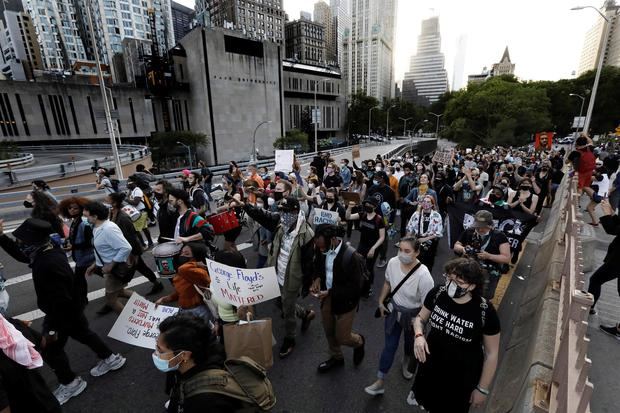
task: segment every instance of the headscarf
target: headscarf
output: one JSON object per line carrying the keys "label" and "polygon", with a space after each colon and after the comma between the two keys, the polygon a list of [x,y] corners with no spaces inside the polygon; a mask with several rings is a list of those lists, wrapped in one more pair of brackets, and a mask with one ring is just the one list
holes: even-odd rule
{"label": "headscarf", "polygon": [[25,338],[21,332],[19,331],[0,314],[0,348],[5,355],[12,360],[28,369],[32,369],[40,367],[44,364],[41,356],[34,348],[34,344]]}

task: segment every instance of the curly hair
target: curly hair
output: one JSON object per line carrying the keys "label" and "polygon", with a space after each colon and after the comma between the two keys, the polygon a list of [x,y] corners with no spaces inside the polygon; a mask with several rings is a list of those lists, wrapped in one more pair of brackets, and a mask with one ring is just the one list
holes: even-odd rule
{"label": "curly hair", "polygon": [[62,200],[59,204],[58,207],[60,213],[63,217],[68,219],[72,217],[69,211],[69,207],[75,204],[79,206],[80,210],[80,216],[85,206],[91,201],[84,197],[71,197]]}

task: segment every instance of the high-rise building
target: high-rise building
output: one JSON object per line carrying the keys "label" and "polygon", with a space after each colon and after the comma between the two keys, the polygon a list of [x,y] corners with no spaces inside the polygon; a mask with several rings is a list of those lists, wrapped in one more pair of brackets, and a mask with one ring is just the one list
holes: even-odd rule
{"label": "high-rise building", "polygon": [[24,11],[24,7],[21,0],[0,0],[0,20],[4,23],[6,28],[6,22],[3,12],[6,11],[11,11],[20,12]]}
{"label": "high-rise building", "polygon": [[194,18],[194,10],[184,6],[176,2],[172,1],[171,3],[172,17],[172,22],[175,40],[178,43],[191,29],[191,24]]}
{"label": "high-rise building", "polygon": [[604,36],[605,20],[597,16],[595,24],[586,33],[577,72],[578,76],[590,70],[596,69],[601,51],[604,53],[603,65],[607,65],[620,66],[620,28],[617,27],[620,22],[617,13],[619,7],[614,0],[606,0],[600,10],[609,20],[609,24],[611,25],[607,42],[603,46]]}
{"label": "high-rise building", "polygon": [[342,69],[343,66],[344,51],[343,53],[345,34],[350,33],[351,23],[351,5],[350,0],[330,0],[330,6],[332,10],[332,14],[334,21],[334,36],[335,46],[334,48],[338,64]]}
{"label": "high-rise building", "polygon": [[464,85],[464,73],[465,61],[467,45],[467,35],[463,34],[458,37],[457,43],[457,50],[454,62],[453,75],[451,85],[451,89],[455,91],[460,90]]}
{"label": "high-rise building", "polygon": [[323,1],[320,1],[314,4],[314,21],[322,25],[324,29],[325,61],[331,64],[337,64],[336,21],[332,15],[332,11],[329,5]]}
{"label": "high-rise building", "polygon": [[274,41],[280,44],[284,44],[284,32],[285,14],[283,9],[282,0],[196,0],[196,22],[206,27],[221,27],[238,31],[243,33],[245,37],[253,39]]}
{"label": "high-rise building", "polygon": [[325,64],[325,47],[323,29],[322,25],[310,20],[300,19],[292,22],[287,22],[285,26],[285,36],[286,40],[285,45],[285,52],[286,58],[309,64]]}
{"label": "high-rise building", "polygon": [[508,49],[507,45],[499,63],[493,64],[492,69],[492,76],[498,76],[508,74],[514,74],[515,68],[515,64],[511,62]]}
{"label": "high-rise building", "polygon": [[[419,97],[427,98],[430,104],[436,102],[443,93],[447,92],[448,88],[448,82],[447,73],[444,67],[445,60],[444,56],[441,52],[441,40],[439,24],[439,18],[436,16],[422,21],[422,26],[421,33],[418,38],[417,54],[411,57],[410,67],[410,71],[405,74],[404,80],[413,80],[413,84]],[[403,95],[409,94],[409,91],[405,91],[405,84],[403,84]],[[411,83],[407,83],[410,87]],[[416,103],[424,103],[420,101]]]}
{"label": "high-rise building", "polygon": [[394,40],[397,4],[397,0],[351,0],[351,30],[344,33],[343,58],[342,71],[346,82],[348,95],[361,91],[381,101],[393,97],[394,79],[393,69],[394,51]]}
{"label": "high-rise building", "polygon": [[14,80],[25,80],[34,78],[33,70],[42,70],[43,67],[40,50],[37,40],[35,30],[30,17],[27,13],[11,11],[6,10],[3,14],[3,18],[0,22],[0,71],[5,77],[9,77]]}
{"label": "high-rise building", "polygon": [[309,12],[304,11],[300,11],[300,19],[303,20],[312,20],[312,14]]}

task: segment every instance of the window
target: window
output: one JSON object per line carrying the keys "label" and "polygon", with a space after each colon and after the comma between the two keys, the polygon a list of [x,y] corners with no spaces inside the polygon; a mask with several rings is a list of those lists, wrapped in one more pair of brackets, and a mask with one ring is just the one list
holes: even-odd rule
{"label": "window", "polygon": [[76,115],[72,98],[71,96],[68,96],[69,104],[76,133],[79,135],[80,134],[79,127],[79,126]]}
{"label": "window", "polygon": [[51,131],[49,125],[45,107],[42,96],[38,94],[38,99],[40,107],[41,112],[43,117],[44,123],[46,129],[47,135],[51,135]]}
{"label": "window", "polygon": [[97,129],[94,114],[91,100],[90,96],[87,96],[87,100],[90,116],[94,134],[98,134]]}
{"label": "window", "polygon": [[19,94],[15,94],[15,97],[22,122],[22,125],[27,136],[30,136],[30,133],[25,114],[22,104],[21,99]]}

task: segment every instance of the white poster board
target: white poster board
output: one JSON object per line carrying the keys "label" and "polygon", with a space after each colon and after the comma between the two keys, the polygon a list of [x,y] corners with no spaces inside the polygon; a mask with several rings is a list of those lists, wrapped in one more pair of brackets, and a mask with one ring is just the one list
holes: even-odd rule
{"label": "white poster board", "polygon": [[274,171],[279,172],[291,173],[294,160],[294,150],[275,150],[275,167]]}
{"label": "white poster board", "polygon": [[315,208],[314,211],[315,213],[313,221],[313,225],[328,224],[338,224],[339,217],[338,213],[334,211],[330,211],[322,209]]}
{"label": "white poster board", "polygon": [[161,305],[156,307],[154,303],[147,300],[134,292],[126,304],[123,310],[117,319],[109,333],[108,336],[115,339],[129,344],[154,350],[156,347],[156,341],[159,334],[158,325],[166,318],[177,313],[179,309],[174,307],[165,306]]}
{"label": "white poster board", "polygon": [[437,150],[434,155],[432,159],[433,162],[437,162],[446,165],[451,165],[452,155],[453,154],[452,150]]}
{"label": "white poster board", "polygon": [[258,269],[251,269],[231,267],[211,260],[207,259],[207,266],[211,279],[210,289],[218,301],[225,302],[238,307],[244,305],[253,305],[273,299],[280,296],[280,291],[275,270],[275,267],[271,267]]}

